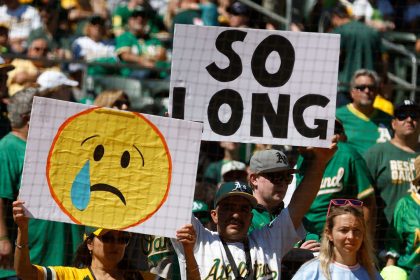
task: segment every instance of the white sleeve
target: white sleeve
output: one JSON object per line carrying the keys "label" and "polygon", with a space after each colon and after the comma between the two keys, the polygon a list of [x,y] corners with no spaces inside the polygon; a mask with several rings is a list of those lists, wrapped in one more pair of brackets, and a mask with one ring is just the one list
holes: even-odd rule
{"label": "white sleeve", "polygon": [[[197,247],[197,243],[201,242],[200,241],[200,237],[203,235],[204,227],[198,219],[194,216],[192,216],[191,221],[192,224],[196,232],[196,236],[197,236],[196,240],[196,244],[194,246],[194,251],[195,251]],[[185,261],[183,247],[181,243],[175,238],[171,238],[171,242],[177,254],[179,259]]]}

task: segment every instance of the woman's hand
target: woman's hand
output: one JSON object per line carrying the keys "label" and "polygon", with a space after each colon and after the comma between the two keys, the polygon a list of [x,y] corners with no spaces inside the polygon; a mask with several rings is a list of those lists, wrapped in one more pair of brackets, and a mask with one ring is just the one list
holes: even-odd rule
{"label": "woman's hand", "polygon": [[196,240],[196,233],[194,228],[192,224],[187,224],[178,230],[177,229],[176,236],[178,241],[183,245],[185,253],[192,253],[193,251]]}
{"label": "woman's hand", "polygon": [[314,252],[319,252],[320,250],[320,243],[315,240],[308,240],[304,242],[303,242],[301,246],[300,247],[301,249],[305,249],[310,250]]}
{"label": "woman's hand", "polygon": [[25,202],[23,201],[18,200],[13,202],[13,218],[18,227],[22,229],[26,229],[28,227],[28,223],[29,219],[25,214],[25,211],[23,206]]}

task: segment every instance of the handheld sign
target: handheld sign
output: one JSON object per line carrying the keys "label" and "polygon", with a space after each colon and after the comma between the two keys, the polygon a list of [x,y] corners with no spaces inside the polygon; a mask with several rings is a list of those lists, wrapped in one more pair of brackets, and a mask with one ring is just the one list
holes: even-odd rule
{"label": "handheld sign", "polygon": [[201,135],[201,124],[185,121],[105,108],[91,107],[85,105],[37,97],[35,96],[33,106],[22,180],[19,198],[25,201],[28,213],[34,218],[88,225],[107,229],[126,229],[130,231],[173,237],[177,228],[190,221]]}
{"label": "handheld sign", "polygon": [[328,147],[333,133],[337,87],[340,40],[339,35],[314,33],[276,31],[217,27],[203,27],[188,25],[176,25],[174,38],[170,92],[170,109],[173,117],[183,119],[203,122],[203,140],[223,141],[308,146]]}

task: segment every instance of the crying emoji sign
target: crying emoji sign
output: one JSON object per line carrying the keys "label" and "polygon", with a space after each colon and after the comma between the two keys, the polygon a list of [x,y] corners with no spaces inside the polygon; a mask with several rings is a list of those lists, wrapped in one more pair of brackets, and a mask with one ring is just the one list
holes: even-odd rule
{"label": "crying emoji sign", "polygon": [[48,156],[46,173],[50,191],[54,199],[61,209],[76,223],[111,229],[122,229],[134,226],[147,220],[160,208],[167,198],[170,186],[172,165],[170,153],[163,135],[155,125],[139,113],[126,112],[103,108],[93,108],[79,113],[66,120],[60,127],[55,137]]}

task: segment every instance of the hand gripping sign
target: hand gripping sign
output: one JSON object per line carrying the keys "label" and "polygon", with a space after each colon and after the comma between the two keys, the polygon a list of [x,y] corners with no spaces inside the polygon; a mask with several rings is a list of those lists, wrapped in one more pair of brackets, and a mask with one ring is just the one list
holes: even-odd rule
{"label": "hand gripping sign", "polygon": [[[139,231],[148,223],[154,225],[145,232],[153,232],[158,224],[167,226],[167,236],[172,236],[177,228],[168,229],[180,219],[188,222],[191,215],[192,196],[195,183],[195,170],[190,164],[197,165],[201,132],[201,125],[189,122],[105,108],[93,108],[83,105],[41,98],[35,98],[33,109],[20,198],[27,201],[28,210],[34,217],[94,226],[103,228]],[[182,202],[178,197],[180,193],[185,194],[186,199],[191,200],[187,208],[177,203]],[[185,187],[186,181],[180,182],[181,174],[189,181],[189,190],[181,190]],[[182,136],[186,132],[189,138]],[[170,222],[164,221],[171,218]]]}
{"label": "hand gripping sign", "polygon": [[187,25],[176,25],[172,63],[170,104],[173,117],[204,122],[203,140],[226,141],[273,144],[281,144],[328,147],[333,133],[337,87],[340,40],[339,35],[327,34],[213,27],[203,27]]}

